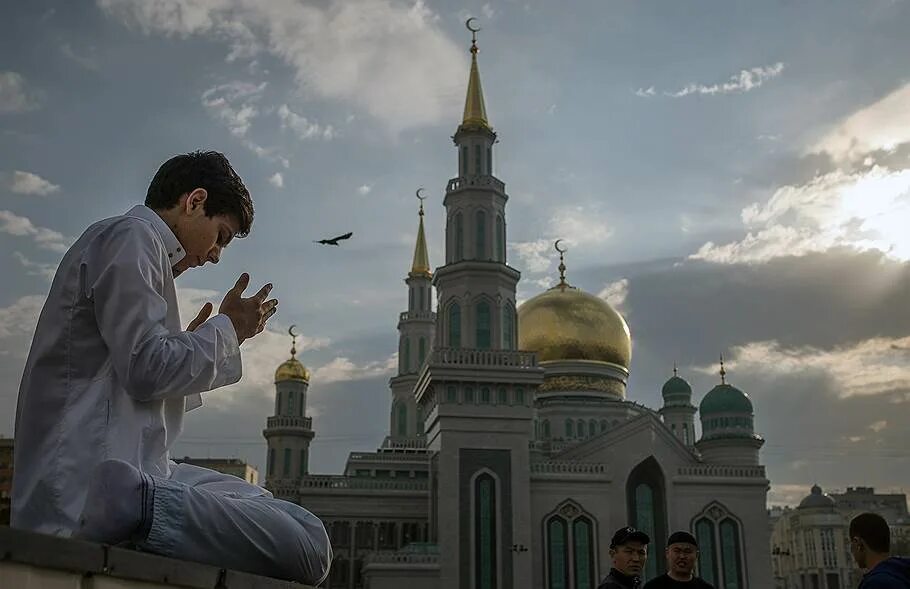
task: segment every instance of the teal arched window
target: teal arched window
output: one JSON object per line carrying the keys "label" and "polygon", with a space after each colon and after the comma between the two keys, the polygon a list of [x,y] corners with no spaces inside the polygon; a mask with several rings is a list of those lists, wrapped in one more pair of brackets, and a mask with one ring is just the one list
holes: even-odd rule
{"label": "teal arched window", "polygon": [[489,387],[482,387],[480,394],[480,402],[483,404],[490,404],[491,400],[491,395]]}
{"label": "teal arched window", "polygon": [[463,216],[461,212],[458,212],[455,217],[455,261],[459,261],[464,259],[464,227]]}
{"label": "teal arched window", "polygon": [[461,172],[464,177],[468,174],[468,160],[469,162],[468,147],[466,146],[462,146],[461,151]]}
{"label": "teal arched window", "polygon": [[547,523],[547,553],[549,577],[548,589],[568,589],[569,582],[567,525],[564,519],[557,516],[552,516]]}
{"label": "teal arched window", "polygon": [[551,435],[550,428],[550,424],[549,420],[544,420],[542,423],[542,436],[544,440],[549,440]]}
{"label": "teal arched window", "polygon": [[484,211],[478,210],[475,215],[475,254],[474,258],[480,260],[487,258],[485,241],[486,233],[485,224],[486,226],[486,216]]}
{"label": "teal arched window", "polygon": [[397,420],[397,435],[400,437],[407,437],[407,407],[404,402],[399,402],[396,407],[397,411],[396,422]]}
{"label": "teal arched window", "polygon": [[505,262],[504,251],[504,228],[502,216],[497,215],[495,225],[495,241],[496,239],[495,248],[496,248],[495,255],[496,261]]}
{"label": "teal arched window", "polygon": [[510,303],[506,303],[502,309],[502,345],[503,349],[508,350],[514,349],[514,310]]}
{"label": "teal arched window", "polygon": [[574,520],[573,525],[573,570],[575,581],[574,585],[575,589],[594,589],[595,585],[593,533],[592,523],[587,518],[581,517]]}
{"label": "teal arched window", "polygon": [[578,438],[583,439],[586,437],[586,427],[584,419],[579,419],[577,423],[577,429],[576,433]]}
{"label": "teal arched window", "polygon": [[[627,481],[627,495],[630,524],[654,538],[666,537],[667,524],[663,474],[658,463],[653,457],[649,457],[633,469]],[[666,555],[660,550],[653,550],[645,563],[644,580],[652,579],[665,570]]]}
{"label": "teal arched window", "polygon": [[572,419],[566,419],[565,424],[565,437],[570,439],[574,437],[574,426],[573,428],[574,423]]}
{"label": "teal arched window", "polygon": [[480,145],[475,145],[475,174],[479,175],[483,173],[482,166],[482,149]]}
{"label": "teal arched window", "polygon": [[461,348],[461,314],[460,305],[457,303],[452,303],[448,310],[448,322],[449,340],[448,344],[450,348]]}
{"label": "teal arched window", "polygon": [[288,392],[288,408],[287,406],[288,415],[294,415],[294,407],[296,394],[294,390]]}
{"label": "teal arched window", "polygon": [[705,517],[697,521],[695,527],[695,534],[699,549],[699,553],[698,565],[700,577],[713,586],[718,586],[715,535],[715,531],[714,523]]}
{"label": "teal arched window", "polygon": [[402,368],[402,373],[410,373],[410,338],[404,338],[403,347]]}
{"label": "teal arched window", "polygon": [[593,437],[597,432],[597,422],[594,418],[589,421],[589,425],[588,434]]}
{"label": "teal arched window", "polygon": [[475,586],[479,589],[497,589],[497,561],[498,554],[496,522],[496,485],[495,480],[489,473],[483,473],[476,477],[474,484],[474,512]]}
{"label": "teal arched window", "polygon": [[305,475],[307,471],[307,452],[305,449],[301,449],[299,453],[299,476]]}
{"label": "teal arched window", "polygon": [[741,552],[738,525],[734,520],[728,518],[721,521],[719,528],[720,532],[721,551],[723,575],[723,584],[726,589],[741,589],[743,585],[741,556]]}
{"label": "teal arched window", "polygon": [[287,477],[290,476],[291,470],[291,449],[287,448],[283,450],[283,476]]}
{"label": "teal arched window", "polygon": [[507,391],[505,387],[499,387],[497,390],[497,404],[502,405],[508,404],[508,395]]}
{"label": "teal arched window", "polygon": [[491,312],[489,303],[482,301],[475,306],[476,324],[476,332],[475,336],[476,346],[479,349],[489,349],[491,346]]}
{"label": "teal arched window", "polygon": [[424,337],[420,337],[418,344],[418,372],[422,367],[425,359],[426,349],[426,341]]}

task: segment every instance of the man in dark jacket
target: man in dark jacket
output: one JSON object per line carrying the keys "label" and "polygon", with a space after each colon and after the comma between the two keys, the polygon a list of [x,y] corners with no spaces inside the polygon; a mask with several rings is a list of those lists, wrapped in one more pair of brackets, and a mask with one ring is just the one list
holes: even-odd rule
{"label": "man in dark jacket", "polygon": [[644,568],[647,557],[647,549],[650,539],[648,535],[631,527],[625,527],[616,531],[612,539],[609,552],[612,558],[612,568],[607,576],[598,587],[598,589],[638,589],[641,585],[641,573]]}
{"label": "man in dark jacket", "polygon": [[667,573],[651,580],[646,584],[644,589],[715,589],[712,585],[694,575],[695,568],[699,553],[696,539],[689,532],[679,531],[670,535],[667,541],[666,557],[669,569]]}
{"label": "man in dark jacket", "polygon": [[875,513],[864,513],[854,517],[849,526],[850,550],[858,567],[867,571],[860,582],[859,589],[910,589],[910,559],[890,555],[890,529],[885,519]]}

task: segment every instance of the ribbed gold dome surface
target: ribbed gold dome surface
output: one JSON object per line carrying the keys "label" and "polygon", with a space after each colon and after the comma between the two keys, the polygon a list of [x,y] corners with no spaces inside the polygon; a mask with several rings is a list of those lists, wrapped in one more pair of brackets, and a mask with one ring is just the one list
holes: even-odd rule
{"label": "ribbed gold dome surface", "polygon": [[275,382],[294,380],[310,382],[310,374],[306,367],[300,362],[296,358],[292,357],[280,365],[276,371],[275,376]]}
{"label": "ribbed gold dome surface", "polygon": [[519,334],[519,346],[521,350],[536,351],[539,361],[566,360],[587,360],[613,363],[629,369],[631,357],[631,338],[629,329],[623,317],[606,302],[600,298],[570,286],[556,286],[523,303],[518,310]]}

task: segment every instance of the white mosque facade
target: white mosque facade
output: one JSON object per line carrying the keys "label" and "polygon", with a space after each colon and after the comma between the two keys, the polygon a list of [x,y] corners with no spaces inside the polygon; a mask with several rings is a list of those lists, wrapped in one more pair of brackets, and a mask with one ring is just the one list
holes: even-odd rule
{"label": "white mosque facade", "polygon": [[606,302],[569,285],[562,262],[559,284],[516,307],[516,286],[521,275],[506,260],[506,195],[504,183],[493,174],[495,134],[487,119],[474,45],[463,121],[453,137],[458,152],[458,175],[446,184],[445,264],[431,271],[421,209],[413,262],[406,279],[409,306],[399,317],[399,368],[391,383],[389,434],[375,452],[351,452],[342,475],[309,474],[308,455],[315,428],[305,409],[310,374],[294,355],[277,369],[275,414],[268,418],[264,435],[268,444],[266,486],[279,497],[302,504],[325,521],[336,554],[326,586],[331,588],[552,589],[594,589],[610,569],[609,540],[616,528],[632,524],[652,537],[646,576],[664,572],[663,542],[671,531],[688,530],[696,536],[701,548],[700,575],[720,589],[761,589],[772,586],[766,494],[770,485],[758,454],[764,440],[754,432],[752,402],[724,379],[694,406],[690,385],[676,374],[662,387],[663,406],[655,410],[634,402],[627,386],[631,357],[631,336],[623,317]]}

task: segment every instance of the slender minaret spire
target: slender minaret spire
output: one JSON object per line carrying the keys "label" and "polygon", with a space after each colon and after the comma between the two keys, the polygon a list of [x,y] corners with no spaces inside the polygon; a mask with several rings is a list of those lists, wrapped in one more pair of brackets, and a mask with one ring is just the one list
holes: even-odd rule
{"label": "slender minaret spire", "polygon": [[678,376],[678,368],[677,363],[678,362],[674,361],[673,368],[673,374],[674,376]]}
{"label": "slender minaret spire", "polygon": [[724,358],[722,352],[720,355],[720,368],[721,384],[726,384],[725,379],[726,373],[724,365]]}
{"label": "slender minaret spire", "polygon": [[416,192],[416,196],[420,200],[419,213],[419,224],[413,259],[412,266],[410,273],[411,276],[420,275],[431,277],[431,273],[426,240],[424,229],[424,210],[423,201],[426,197],[419,195],[423,188],[419,188]]}
{"label": "slender minaret spire", "polygon": [[477,60],[477,54],[479,50],[476,43],[476,34],[481,28],[471,28],[472,17],[466,21],[466,26],[472,33],[472,44],[470,50],[472,58],[463,118],[462,127],[467,128],[490,128],[487,118]]}
{"label": "slender minaret spire", "polygon": [[564,255],[567,251],[567,248],[560,248],[559,244],[562,239],[557,239],[554,244],[554,249],[559,253],[560,263],[558,267],[560,274],[560,283],[555,287],[564,290],[568,288],[572,288],[566,280],[566,274],[565,276],[566,269]]}

